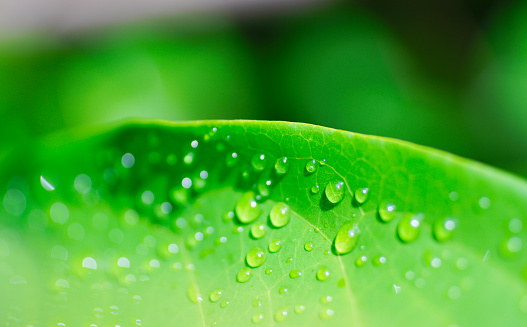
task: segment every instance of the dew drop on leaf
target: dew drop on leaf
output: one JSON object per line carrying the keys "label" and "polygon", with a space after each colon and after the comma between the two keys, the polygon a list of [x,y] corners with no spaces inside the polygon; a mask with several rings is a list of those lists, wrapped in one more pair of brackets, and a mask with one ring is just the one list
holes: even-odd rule
{"label": "dew drop on leaf", "polygon": [[304,312],[306,308],[305,307],[304,305],[296,305],[294,311],[296,312],[294,313],[300,314]]}
{"label": "dew drop on leaf", "polygon": [[420,233],[420,229],[421,223],[424,217],[422,214],[417,214],[413,215],[407,214],[403,216],[403,219],[399,223],[397,227],[397,233],[400,240],[406,243],[412,242],[416,240]]}
{"label": "dew drop on leaf", "polygon": [[277,159],[277,160],[275,164],[275,170],[278,175],[282,175],[286,174],[289,169],[289,163],[287,158],[285,157],[284,157]]}
{"label": "dew drop on leaf", "polygon": [[360,256],[360,257],[356,259],[355,264],[358,267],[363,267],[367,260],[367,257],[365,256]]}
{"label": "dew drop on leaf", "polygon": [[257,324],[262,323],[264,319],[264,315],[261,313],[255,313],[252,317],[252,319],[251,319],[253,323]]}
{"label": "dew drop on leaf", "polygon": [[242,268],[238,271],[236,278],[238,282],[243,283],[247,282],[251,277],[252,275],[251,269],[246,267]]}
{"label": "dew drop on leaf", "polygon": [[226,308],[230,303],[230,301],[226,299],[227,300],[222,301],[220,305],[221,308]]}
{"label": "dew drop on leaf", "polygon": [[369,189],[365,187],[366,188],[360,188],[355,191],[354,195],[357,202],[361,204],[365,202],[367,200]]}
{"label": "dew drop on leaf", "polygon": [[272,268],[267,268],[265,271],[266,274],[269,275],[273,272]]}
{"label": "dew drop on leaf", "polygon": [[345,254],[351,252],[355,247],[357,243],[360,232],[358,226],[354,221],[350,220],[345,223],[340,229],[337,234],[335,240],[335,248],[338,254]]}
{"label": "dew drop on leaf", "polygon": [[223,295],[223,290],[221,289],[216,289],[212,291],[209,296],[209,300],[212,302],[218,302],[221,298]]}
{"label": "dew drop on leaf", "polygon": [[275,204],[271,210],[270,215],[270,220],[272,225],[277,228],[280,228],[288,224],[290,220],[290,210],[288,206],[284,203],[283,202],[279,202]]}
{"label": "dew drop on leaf", "polygon": [[246,257],[247,264],[252,267],[255,268],[261,266],[266,260],[266,255],[265,251],[261,248],[259,247],[255,247],[249,251]]}
{"label": "dew drop on leaf", "polygon": [[262,212],[260,205],[256,202],[255,193],[250,191],[243,194],[236,204],[235,209],[236,215],[240,221],[242,223],[246,224],[250,223],[258,218]]}
{"label": "dew drop on leaf", "polygon": [[265,225],[264,225],[260,223],[256,223],[251,226],[251,235],[256,239],[262,238],[266,233]]}
{"label": "dew drop on leaf", "polygon": [[281,242],[280,240],[276,239],[275,239],[271,241],[268,248],[269,250],[269,252],[274,253],[278,252],[281,248],[282,247]]}
{"label": "dew drop on leaf", "polygon": [[433,229],[433,233],[436,240],[440,242],[444,242],[448,240],[452,237],[455,227],[456,229],[456,224],[454,220],[451,218],[447,218],[445,219],[437,220],[434,224]]}
{"label": "dew drop on leaf", "polygon": [[320,281],[325,281],[330,277],[330,273],[329,269],[325,266],[321,266],[318,270],[316,274],[317,279]]}
{"label": "dew drop on leaf", "polygon": [[334,180],[329,183],[328,184],[325,189],[325,194],[327,198],[331,203],[335,204],[340,202],[344,198],[345,190],[344,182],[338,180]]}
{"label": "dew drop on leaf", "polygon": [[311,174],[315,172],[318,168],[318,162],[314,159],[310,159],[312,160],[308,160],[305,166],[307,173]]}
{"label": "dew drop on leaf", "polygon": [[319,313],[319,317],[324,320],[328,320],[332,318],[335,312],[332,310],[327,308],[323,308]]}
{"label": "dew drop on leaf", "polygon": [[387,200],[382,200],[379,205],[378,209],[378,213],[380,218],[383,222],[388,222],[392,220],[395,216],[395,212],[396,208],[395,204],[394,204]]}
{"label": "dew drop on leaf", "polygon": [[318,193],[320,188],[318,184],[316,184],[312,186],[311,189],[310,188],[312,194],[316,194]]}
{"label": "dew drop on leaf", "polygon": [[191,302],[195,303],[196,304],[202,302],[203,299],[196,284],[194,283],[193,283],[189,285],[187,289],[187,295]]}
{"label": "dew drop on leaf", "polygon": [[229,153],[226,157],[226,163],[227,167],[233,167],[238,161],[238,154],[234,152],[233,153]]}
{"label": "dew drop on leaf", "polygon": [[251,160],[251,164],[254,170],[257,171],[261,171],[265,168],[267,161],[267,159],[265,155],[263,154],[257,154],[253,156]]}
{"label": "dew drop on leaf", "polygon": [[302,276],[302,272],[299,270],[292,270],[291,272],[290,270],[289,276],[291,279],[295,279],[301,276]]}
{"label": "dew drop on leaf", "polygon": [[376,266],[380,266],[385,264],[387,261],[386,257],[381,255],[377,255],[372,259],[372,263]]}
{"label": "dew drop on leaf", "polygon": [[284,286],[283,286],[279,288],[279,294],[286,294],[288,291],[288,289]]}
{"label": "dew drop on leaf", "polygon": [[309,252],[313,250],[314,248],[315,247],[313,242],[309,241],[305,243],[304,248],[305,250]]}
{"label": "dew drop on leaf", "polygon": [[290,307],[286,306],[284,307],[283,307],[276,312],[274,317],[276,322],[281,322],[285,321],[286,318],[289,312],[289,308]]}

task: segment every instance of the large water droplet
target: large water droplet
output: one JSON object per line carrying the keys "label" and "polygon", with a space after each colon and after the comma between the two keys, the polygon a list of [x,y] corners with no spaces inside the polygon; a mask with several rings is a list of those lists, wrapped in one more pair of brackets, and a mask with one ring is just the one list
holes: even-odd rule
{"label": "large water droplet", "polygon": [[387,200],[383,200],[379,203],[378,212],[379,216],[382,221],[387,222],[391,221],[395,216],[395,212],[396,208],[395,204]]}
{"label": "large water droplet", "polygon": [[303,273],[299,270],[292,270],[291,272],[290,270],[289,276],[290,278],[295,279],[301,276],[302,274]]}
{"label": "large water droplet", "polygon": [[309,241],[305,243],[304,248],[305,250],[309,252],[313,250],[315,246],[313,242]]}
{"label": "large water droplet", "polygon": [[364,188],[360,188],[355,191],[354,195],[357,202],[361,204],[365,202],[367,200],[369,189],[365,187]]}
{"label": "large water droplet", "polygon": [[289,169],[289,163],[287,158],[285,157],[277,159],[277,160],[275,164],[275,168],[276,172],[278,175],[282,175],[286,174]]}
{"label": "large water droplet", "polygon": [[266,260],[266,255],[265,251],[261,248],[259,247],[255,247],[249,251],[246,257],[247,264],[252,267],[255,268],[261,266]]}
{"label": "large water droplet", "polygon": [[251,160],[251,164],[254,170],[257,171],[261,171],[265,168],[267,161],[267,159],[265,155],[263,154],[257,154],[253,156]]}
{"label": "large water droplet", "polygon": [[192,283],[192,284],[188,286],[187,291],[187,295],[191,302],[195,303],[196,304],[202,302],[203,299],[196,284]]}
{"label": "large water droplet", "polygon": [[316,276],[319,281],[323,281],[327,280],[330,276],[330,272],[328,268],[325,266],[321,266],[318,270],[316,274]]}
{"label": "large water droplet", "polygon": [[421,223],[424,218],[423,214],[418,214],[412,215],[406,214],[403,218],[399,223],[397,227],[397,232],[399,237],[402,241],[407,243],[415,241],[419,237]]}
{"label": "large water droplet", "polygon": [[242,195],[236,204],[235,209],[236,214],[241,223],[247,224],[255,220],[261,215],[262,211],[260,205],[256,201],[254,192],[250,191]]}
{"label": "large water droplet", "polygon": [[236,278],[238,282],[243,283],[247,282],[250,279],[252,275],[251,269],[246,267],[243,268],[238,271]]}
{"label": "large water droplet", "polygon": [[356,223],[350,220],[345,223],[339,230],[335,239],[335,248],[338,254],[345,254],[351,252],[355,247],[357,243],[360,231]]}
{"label": "large water droplet", "polygon": [[325,190],[325,194],[327,198],[330,202],[335,204],[340,202],[344,198],[345,190],[344,182],[337,180],[333,180],[326,186]]}
{"label": "large water droplet", "polygon": [[443,242],[448,240],[452,237],[455,227],[456,229],[456,224],[454,220],[451,218],[447,218],[442,220],[438,220],[434,223],[434,227],[433,230],[434,236],[438,241]]}
{"label": "large water droplet", "polygon": [[270,218],[272,225],[278,228],[280,228],[288,224],[290,220],[290,210],[288,206],[284,203],[282,202],[277,202],[273,207],[270,213]]}

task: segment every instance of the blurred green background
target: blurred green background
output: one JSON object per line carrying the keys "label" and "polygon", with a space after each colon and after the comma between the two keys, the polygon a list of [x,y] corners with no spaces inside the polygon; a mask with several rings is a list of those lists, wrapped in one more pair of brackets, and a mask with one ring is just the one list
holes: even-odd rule
{"label": "blurred green background", "polygon": [[27,141],[59,130],[100,124],[130,117],[160,118],[174,120],[218,119],[260,119],[305,122],[357,132],[393,137],[445,150],[527,176],[527,3],[523,1],[392,1],[374,0],[349,2],[337,1],[263,9],[239,10],[234,6],[224,10],[196,10],[190,12],[177,12],[74,30],[51,31],[35,29],[0,37],[0,154]]}

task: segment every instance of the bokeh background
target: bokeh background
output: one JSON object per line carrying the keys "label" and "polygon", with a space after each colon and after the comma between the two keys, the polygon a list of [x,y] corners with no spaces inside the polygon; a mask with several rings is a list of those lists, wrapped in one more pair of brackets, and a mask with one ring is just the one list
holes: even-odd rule
{"label": "bokeh background", "polygon": [[30,140],[61,130],[102,124],[130,117],[160,118],[180,121],[202,119],[260,119],[305,122],[357,132],[393,137],[441,149],[490,164],[527,177],[527,2],[499,0],[390,1],[386,0],[350,1],[205,0],[99,1],[77,0],[0,0],[0,155]]}

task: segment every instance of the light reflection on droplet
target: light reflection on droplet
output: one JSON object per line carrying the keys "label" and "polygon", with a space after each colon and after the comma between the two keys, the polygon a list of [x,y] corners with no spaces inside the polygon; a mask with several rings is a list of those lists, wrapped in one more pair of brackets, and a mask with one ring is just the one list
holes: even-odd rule
{"label": "light reflection on droplet", "polygon": [[55,190],[55,187],[50,183],[41,175],[40,177],[40,181],[43,188],[48,191],[52,191]]}

